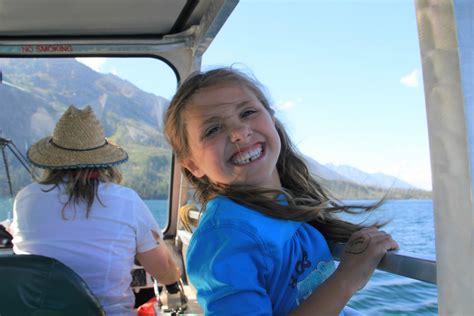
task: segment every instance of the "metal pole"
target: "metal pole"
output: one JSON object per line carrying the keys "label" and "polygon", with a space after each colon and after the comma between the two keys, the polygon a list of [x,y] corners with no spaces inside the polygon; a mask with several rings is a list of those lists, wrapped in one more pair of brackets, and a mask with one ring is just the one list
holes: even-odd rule
{"label": "metal pole", "polygon": [[474,2],[469,0],[416,0],[416,9],[423,74],[430,146],[433,189],[433,205],[435,216],[438,295],[438,315],[472,315],[474,308],[473,292],[474,276],[473,264],[474,258],[474,203],[473,198],[474,176],[474,160],[473,99],[474,31],[472,22],[474,18]]}
{"label": "metal pole", "polygon": [[2,153],[5,169],[8,183],[11,197],[13,198],[13,192],[9,170],[8,163],[5,150],[5,145],[2,144]]}

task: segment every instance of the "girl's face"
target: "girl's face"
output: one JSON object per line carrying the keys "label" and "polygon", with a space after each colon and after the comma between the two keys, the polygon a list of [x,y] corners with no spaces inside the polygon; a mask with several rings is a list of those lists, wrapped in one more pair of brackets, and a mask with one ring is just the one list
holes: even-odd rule
{"label": "girl's face", "polygon": [[282,188],[276,165],[281,147],[281,142],[275,126],[273,118],[254,94],[248,89],[240,85],[228,84],[204,89],[190,98],[183,114],[186,125],[186,131],[190,148],[190,156],[181,162],[194,176],[199,177],[207,176],[213,183],[232,184],[245,184],[268,188]]}

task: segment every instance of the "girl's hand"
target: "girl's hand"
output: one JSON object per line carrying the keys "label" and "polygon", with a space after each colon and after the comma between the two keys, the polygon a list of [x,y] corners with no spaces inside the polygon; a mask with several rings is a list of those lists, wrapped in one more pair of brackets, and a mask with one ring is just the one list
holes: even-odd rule
{"label": "girl's hand", "polygon": [[388,250],[400,249],[398,243],[392,239],[392,236],[383,231],[379,231],[376,227],[369,227],[361,230],[352,234],[345,247],[337,271],[346,282],[349,290],[354,293],[365,286],[382,258]]}

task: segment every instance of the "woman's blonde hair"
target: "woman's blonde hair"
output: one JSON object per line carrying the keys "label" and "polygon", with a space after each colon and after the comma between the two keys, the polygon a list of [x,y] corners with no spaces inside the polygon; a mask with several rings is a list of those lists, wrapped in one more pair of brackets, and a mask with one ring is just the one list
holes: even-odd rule
{"label": "woman's blonde hair", "polygon": [[[338,241],[347,240],[353,232],[360,230],[363,226],[354,224],[340,220],[334,214],[339,212],[358,213],[372,210],[380,206],[381,202],[369,206],[359,205],[345,205],[330,195],[310,173],[306,164],[292,143],[282,124],[276,117],[262,86],[252,77],[240,71],[230,68],[221,68],[203,72],[197,72],[190,75],[180,86],[171,101],[165,116],[165,132],[178,160],[182,160],[188,158],[190,154],[186,124],[183,115],[185,108],[193,96],[203,90],[211,87],[229,85],[238,85],[251,91],[275,120],[276,129],[281,139],[281,151],[276,165],[283,190],[272,190],[244,185],[229,185],[215,184],[205,176],[200,178],[196,177],[186,168],[182,167],[182,171],[188,180],[195,188],[195,199],[203,204],[203,210],[208,200],[217,195],[224,195],[238,203],[259,211],[270,216],[283,219],[308,222],[319,230],[326,238]],[[270,196],[285,195],[288,204],[281,203],[276,199]]]}
{"label": "woman's blonde hair", "polygon": [[93,203],[96,198],[103,205],[99,197],[98,192],[99,182],[118,183],[122,182],[122,175],[120,171],[117,167],[105,167],[101,168],[64,169],[45,169],[43,174],[38,181],[41,184],[53,186],[43,191],[48,192],[64,184],[65,192],[68,196],[68,200],[64,205],[62,209],[62,216],[65,220],[64,209],[69,205],[76,205],[81,202],[85,202],[87,206],[86,211],[86,217],[88,217]]}

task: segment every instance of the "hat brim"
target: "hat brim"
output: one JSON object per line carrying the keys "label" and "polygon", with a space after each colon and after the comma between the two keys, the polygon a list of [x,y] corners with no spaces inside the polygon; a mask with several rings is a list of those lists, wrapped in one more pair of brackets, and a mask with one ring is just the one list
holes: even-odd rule
{"label": "hat brim", "polygon": [[128,154],[121,147],[108,143],[102,147],[91,150],[81,151],[69,150],[57,147],[51,141],[52,137],[46,137],[31,146],[27,152],[27,156],[31,163],[37,167],[45,169],[71,169],[108,167],[117,165],[126,162],[128,159]]}

